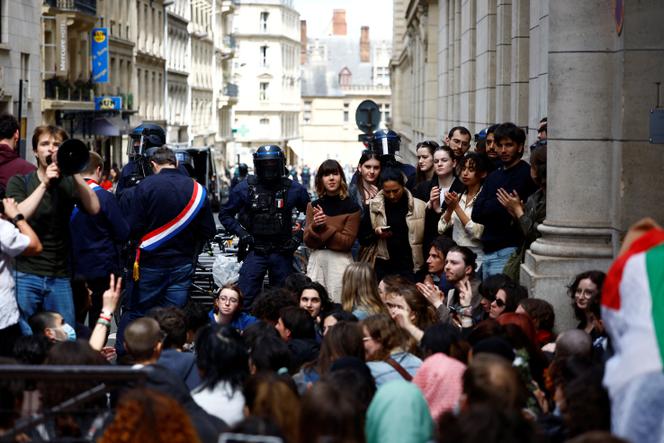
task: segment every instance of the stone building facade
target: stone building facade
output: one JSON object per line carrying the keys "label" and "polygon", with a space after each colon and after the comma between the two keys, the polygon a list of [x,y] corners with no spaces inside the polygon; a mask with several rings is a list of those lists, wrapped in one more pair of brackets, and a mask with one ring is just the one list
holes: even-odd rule
{"label": "stone building facade", "polygon": [[41,123],[41,106],[40,49],[39,40],[34,37],[40,35],[41,29],[40,21],[41,7],[33,2],[24,2],[17,0],[3,2],[0,11],[0,113],[11,113],[18,118],[19,90],[19,82],[23,80],[23,92],[22,119],[25,124],[25,130],[22,139],[24,144],[23,155],[29,159],[34,159],[29,139],[33,129]]}
{"label": "stone building facade", "polygon": [[362,27],[359,38],[347,35],[345,11],[335,10],[333,16],[333,32],[331,36],[307,37],[306,21],[301,22],[301,32],[303,53],[302,64],[302,112],[300,122],[303,145],[307,152],[308,167],[315,168],[323,161],[329,158],[338,160],[342,165],[356,166],[364,146],[358,139],[360,132],[356,125],[355,116],[356,109],[362,101],[369,99],[377,103],[381,111],[381,127],[385,127],[390,118],[391,109],[389,67],[391,51],[390,41],[370,40],[370,27]]}
{"label": "stone building facade", "polygon": [[293,7],[292,0],[238,0],[236,4],[236,12],[233,25],[237,46],[236,66],[233,75],[239,88],[238,102],[235,108],[236,152],[247,163],[251,162],[250,154],[258,145],[273,144],[279,145],[286,150],[290,163],[296,163],[301,143],[299,128],[300,98],[300,37],[299,14]]}
{"label": "stone building facade", "polygon": [[[582,270],[606,268],[619,249],[620,240],[631,223],[646,215],[664,223],[664,208],[651,202],[664,198],[663,176],[664,150],[649,141],[649,113],[658,105],[656,83],[664,79],[664,30],[657,21],[664,15],[664,4],[655,0],[635,2],[551,0],[394,0],[395,34],[392,68],[392,87],[395,92],[393,128],[407,137],[441,138],[450,127],[461,124],[476,132],[495,122],[511,121],[527,130],[529,143],[535,141],[537,122],[548,115],[548,172],[546,221],[539,227],[542,237],[533,244],[521,269],[521,281],[537,296],[551,301],[556,308],[559,328],[571,327],[570,301],[565,291],[573,276]],[[432,71],[417,72],[418,46],[426,49],[426,60]],[[414,91],[410,100],[398,90]],[[437,98],[434,104],[425,98],[430,94]],[[425,89],[424,100],[420,99],[419,88]]]}

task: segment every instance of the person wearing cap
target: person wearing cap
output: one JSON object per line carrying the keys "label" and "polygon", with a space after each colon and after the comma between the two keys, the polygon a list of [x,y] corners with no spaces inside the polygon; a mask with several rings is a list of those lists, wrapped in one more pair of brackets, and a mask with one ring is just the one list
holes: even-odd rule
{"label": "person wearing cap", "polygon": [[75,325],[75,316],[69,269],[70,245],[69,220],[75,205],[88,214],[95,215],[100,211],[100,203],[96,194],[84,180],[80,173],[64,177],[60,168],[66,165],[58,165],[57,154],[61,144],[70,138],[61,127],[43,125],[36,128],[33,134],[32,141],[33,152],[37,161],[38,169],[27,175],[16,175],[9,180],[6,192],[7,196],[15,199],[18,204],[19,214],[11,220],[15,223],[25,218],[42,242],[43,250],[40,255],[31,257],[19,256],[16,261],[16,296],[21,314],[19,322],[23,335],[33,335],[26,320],[41,309],[60,313],[68,324]]}
{"label": "person wearing cap", "polygon": [[240,238],[239,258],[243,261],[239,274],[238,284],[245,297],[243,310],[249,310],[253,301],[261,289],[265,274],[269,272],[270,286],[281,286],[286,278],[293,273],[293,255],[300,243],[293,237],[293,210],[305,212],[310,199],[306,189],[300,184],[287,178],[286,174],[284,153],[278,145],[265,145],[259,147],[253,155],[255,175],[250,175],[232,189],[227,203],[223,205],[219,213],[219,220],[227,231]]}
{"label": "person wearing cap", "polygon": [[134,187],[127,218],[130,229],[130,237],[137,245],[130,278],[132,286],[125,296],[123,313],[118,330],[116,345],[120,354],[124,327],[134,319],[142,317],[152,308],[158,306],[164,307],[173,306],[181,308],[186,304],[194,272],[194,261],[205,243],[216,234],[216,228],[205,187],[181,172],[175,154],[170,148],[160,147],[153,152],[149,159],[153,172]]}

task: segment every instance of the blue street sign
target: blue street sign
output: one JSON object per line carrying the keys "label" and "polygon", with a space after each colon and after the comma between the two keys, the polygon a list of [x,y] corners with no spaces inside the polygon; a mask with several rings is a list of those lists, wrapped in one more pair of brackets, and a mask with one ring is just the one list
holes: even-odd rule
{"label": "blue street sign", "polygon": [[92,31],[91,50],[92,66],[92,83],[109,83],[109,53],[108,32],[107,28],[93,28]]}
{"label": "blue street sign", "polygon": [[118,111],[122,110],[122,97],[118,96],[100,96],[95,98],[95,110],[98,111],[114,110]]}

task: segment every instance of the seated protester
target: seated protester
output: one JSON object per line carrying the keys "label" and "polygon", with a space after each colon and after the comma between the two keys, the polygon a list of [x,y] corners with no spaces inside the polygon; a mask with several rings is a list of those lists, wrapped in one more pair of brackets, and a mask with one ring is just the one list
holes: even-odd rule
{"label": "seated protester", "polygon": [[323,328],[323,336],[325,336],[337,323],[341,322],[356,323],[359,321],[357,317],[349,312],[342,310],[335,310],[327,313],[323,318],[322,324]]}
{"label": "seated protester", "polygon": [[405,186],[404,176],[398,169],[388,168],[381,173],[381,191],[369,203],[368,209],[365,213],[360,228],[359,240],[361,245],[374,253],[360,255],[363,261],[371,262],[373,258],[376,276],[379,281],[384,275],[397,274],[402,275],[414,281],[415,275],[423,265],[422,247],[424,234],[425,203],[415,198]]}
{"label": "seated protester", "polygon": [[458,328],[448,323],[436,323],[425,330],[422,338],[420,344],[421,355],[425,358],[437,353],[441,353],[456,359],[464,364],[468,364],[468,352],[471,348],[469,343],[462,339],[461,332]]}
{"label": "seated protester", "polygon": [[466,369],[466,365],[458,360],[443,353],[435,353],[424,360],[422,365],[413,379],[413,383],[420,388],[429,406],[433,419],[437,421],[443,413],[453,410],[458,404],[461,399],[463,375]]}
{"label": "seated protester", "polygon": [[482,272],[482,280],[493,274],[502,273],[509,258],[523,242],[523,234],[520,228],[508,211],[499,201],[498,194],[501,189],[508,194],[516,195],[525,200],[536,191],[537,187],[530,176],[530,167],[525,161],[521,160],[523,154],[526,135],[524,131],[512,123],[505,123],[498,126],[494,134],[502,166],[488,176],[474,204],[471,219],[475,222],[484,225],[484,231],[481,238],[485,254]]}
{"label": "seated protester", "polygon": [[508,280],[496,293],[495,298],[491,304],[489,315],[489,318],[496,319],[504,313],[511,313],[516,311],[520,301],[528,297],[527,289],[524,287],[510,280]]}
{"label": "seated protester", "polygon": [[446,236],[438,236],[431,242],[428,252],[428,257],[426,261],[428,273],[422,282],[417,284],[418,290],[433,303],[438,292],[447,293],[454,286],[447,281],[444,270],[446,255],[449,250],[457,244],[452,239]]}
{"label": "seated protester", "polygon": [[323,331],[322,319],[326,313],[332,311],[335,307],[336,304],[331,301],[324,286],[317,282],[313,282],[304,286],[299,296],[299,307],[307,310],[314,320],[315,324],[317,339],[319,343],[322,339]]}
{"label": "seated protester", "polygon": [[292,383],[288,378],[269,373],[263,373],[249,379],[242,390],[246,401],[246,416],[265,418],[276,424],[287,442],[299,442],[300,414],[300,399]]}
{"label": "seated protester", "polygon": [[536,329],[536,337],[537,343],[540,348],[550,343],[555,342],[556,337],[553,331],[555,320],[555,313],[552,305],[548,302],[542,299],[534,298],[527,298],[520,301],[518,306],[515,312],[528,315],[533,322]]}
{"label": "seated protester", "polygon": [[201,381],[195,361],[195,355],[190,352],[184,352],[183,348],[186,341],[186,329],[185,316],[182,310],[174,307],[157,307],[148,312],[148,317],[154,318],[158,323],[162,331],[165,335],[162,346],[162,351],[157,363],[169,369],[179,376],[185,383],[190,391],[199,385]]}
{"label": "seated protester", "polygon": [[319,350],[319,346],[316,340],[316,334],[313,320],[308,311],[298,307],[285,307],[280,312],[279,318],[275,327],[281,337],[287,344],[292,355],[293,361],[293,370],[297,371],[305,363],[315,360],[318,356]]}
{"label": "seated protester", "polygon": [[546,177],[547,149],[546,145],[534,150],[530,156],[531,168],[531,177],[539,189],[527,198],[525,205],[519,195],[515,192],[508,194],[505,190],[499,189],[498,194],[499,201],[508,211],[518,223],[524,236],[524,240],[517,251],[513,254],[503,271],[514,280],[519,282],[520,267],[523,262],[526,251],[536,239],[542,236],[537,227],[544,222],[546,214]]}
{"label": "seated protester", "polygon": [[460,194],[452,191],[447,192],[444,196],[447,207],[440,219],[438,226],[438,233],[442,234],[453,227],[452,237],[458,246],[466,246],[476,254],[477,272],[481,267],[483,255],[482,244],[480,240],[484,226],[471,220],[472,209],[475,201],[482,188],[482,184],[487,175],[488,167],[486,156],[474,153],[468,153],[461,161],[461,179],[466,189]]}
{"label": "seated protester", "polygon": [[179,377],[170,370],[157,363],[162,350],[162,342],[164,335],[155,319],[144,317],[133,321],[127,326],[124,336],[124,346],[127,352],[126,359],[130,359],[135,367],[151,366],[145,385],[146,388],[153,389],[174,399],[186,410],[199,437],[202,442],[208,442],[217,441],[219,434],[228,428],[225,422],[209,414],[195,402],[186,385]]}
{"label": "seated protester", "polygon": [[396,380],[379,389],[373,399],[366,414],[366,443],[380,443],[405,442],[412,443],[433,441],[434,423],[427,403],[420,389],[416,386],[403,380]]}
{"label": "seated protester", "polygon": [[255,317],[247,313],[242,310],[243,300],[243,295],[239,285],[232,283],[227,283],[221,287],[213,301],[213,309],[208,313],[211,324],[228,325],[239,332],[241,334],[249,326],[257,321]]}
{"label": "seated protester", "polygon": [[[97,441],[101,443],[117,443],[121,441],[129,441],[133,442],[144,441],[197,442],[201,441],[185,409],[174,399],[157,391],[143,388],[136,388],[125,393],[119,400],[114,418],[107,428],[103,430],[103,435]],[[132,440],[123,440],[122,437],[132,436]]]}
{"label": "seated protester", "polygon": [[41,311],[31,316],[28,322],[33,334],[38,335],[43,335],[48,338],[50,342],[55,343],[55,342],[76,341],[77,338],[76,333],[73,327],[65,322],[64,318],[59,313],[50,311]]}
{"label": "seated protester", "polygon": [[364,354],[362,358],[352,357],[343,357],[339,358],[332,363],[329,370],[322,379],[323,382],[329,383],[336,387],[346,389],[347,392],[352,392],[356,400],[356,405],[360,408],[358,414],[364,417],[373,397],[376,392],[376,384],[369,368],[364,361]]}
{"label": "seated protester", "polygon": [[482,314],[482,309],[480,304],[479,283],[475,275],[475,255],[469,248],[456,246],[450,249],[446,256],[445,273],[448,282],[454,284],[454,288],[442,298],[435,300],[434,306],[438,311],[439,316],[442,322],[449,322],[463,329],[468,329],[480,321]]}
{"label": "seated protester", "polygon": [[313,362],[305,363],[302,368],[293,378],[297,386],[300,393],[304,393],[309,385],[316,382],[327,373],[335,360],[344,357],[354,357],[364,361],[364,351],[362,331],[358,323],[353,323],[339,322],[325,337],[322,344],[320,353],[317,360]]}
{"label": "seated protester", "polygon": [[376,276],[371,267],[368,263],[360,262],[354,262],[347,266],[343,276],[342,297],[342,306],[344,310],[354,315],[357,319],[361,320],[373,314],[383,313],[387,312],[378,292],[378,286],[376,280]]}
{"label": "seated protester", "polygon": [[411,335],[415,341],[419,343],[426,329],[430,326],[438,322],[438,315],[436,310],[417,289],[415,285],[402,278],[398,281],[386,287],[387,296],[386,299],[386,305],[391,317],[397,324],[401,328]]}
{"label": "seated protester", "polygon": [[242,420],[245,401],[242,391],[242,385],[249,374],[248,355],[240,336],[235,330],[227,326],[208,326],[201,330],[196,340],[196,362],[201,376],[202,384],[192,391],[192,396],[196,403],[210,414],[222,420],[229,425],[233,426]]}
{"label": "seated protester", "polygon": [[251,309],[252,315],[259,320],[270,323],[274,326],[278,321],[281,309],[290,306],[298,306],[297,299],[299,293],[294,293],[289,290],[282,288],[270,288],[262,292],[253,303]]}
{"label": "seated protester", "polygon": [[279,336],[272,326],[275,335],[264,334],[259,340],[255,340],[249,348],[249,368],[251,376],[263,372],[270,372],[284,375],[291,372],[292,363],[292,359],[290,351],[287,345]]}
{"label": "seated protester", "polygon": [[416,349],[414,340],[404,331],[386,314],[371,316],[360,322],[364,336],[363,340],[366,360],[378,387],[387,382],[394,380],[411,380],[423,362],[409,351]]}
{"label": "seated protester", "polygon": [[307,267],[307,274],[312,280],[320,282],[327,290],[333,300],[339,301],[341,296],[342,276],[346,266],[352,262],[351,249],[357,237],[361,215],[360,207],[348,196],[348,188],[342,167],[336,160],[328,159],[320,165],[316,174],[315,185],[319,199],[308,204],[306,224],[304,231],[304,242],[311,251]]}
{"label": "seated protester", "polygon": [[483,311],[482,316],[482,320],[488,319],[490,314],[491,306],[496,297],[496,294],[503,286],[512,281],[506,274],[494,274],[481,282],[478,289],[481,295],[480,305],[482,306]]}
{"label": "seated protester", "polygon": [[[45,415],[46,420],[41,424],[32,427],[32,434],[27,441],[96,441],[101,426],[110,414],[105,396],[98,396],[94,398],[89,398],[84,407],[79,407],[75,409],[59,408],[56,412],[56,407],[67,401],[96,387],[99,383],[95,380],[65,379],[56,380],[41,380],[36,383],[41,394],[40,399],[41,413]],[[51,347],[43,365],[84,366],[94,366],[102,368],[109,364],[100,353],[92,349],[89,344],[82,340],[58,342]],[[14,441],[22,441],[21,437]]]}

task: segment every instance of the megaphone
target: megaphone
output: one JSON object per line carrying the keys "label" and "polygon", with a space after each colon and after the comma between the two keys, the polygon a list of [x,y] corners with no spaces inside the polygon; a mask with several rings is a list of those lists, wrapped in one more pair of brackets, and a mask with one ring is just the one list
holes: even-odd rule
{"label": "megaphone", "polygon": [[89,149],[81,140],[75,139],[68,139],[59,146],[57,153],[57,163],[60,170],[61,174],[69,176],[82,172],[87,166],[89,162]]}

